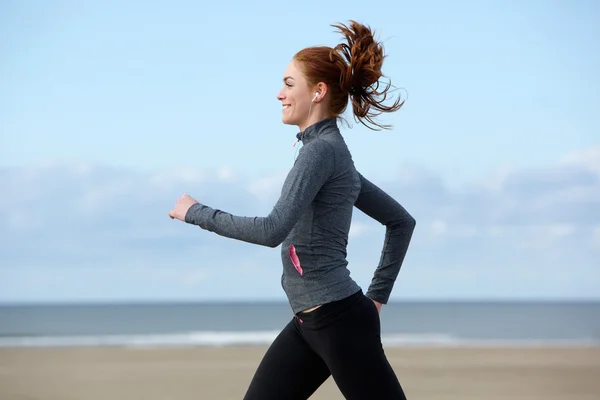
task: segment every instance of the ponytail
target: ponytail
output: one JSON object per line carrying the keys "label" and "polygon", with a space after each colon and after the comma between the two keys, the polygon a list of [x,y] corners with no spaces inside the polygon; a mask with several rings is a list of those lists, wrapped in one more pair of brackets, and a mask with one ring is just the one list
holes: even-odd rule
{"label": "ponytail", "polygon": [[306,48],[297,53],[293,58],[298,61],[309,84],[314,85],[322,81],[327,84],[331,95],[330,102],[330,111],[334,116],[338,117],[346,110],[349,97],[355,119],[371,130],[390,129],[390,125],[383,125],[376,122],[375,118],[385,112],[393,112],[398,110],[405,104],[399,97],[389,106],[383,105],[390,95],[391,81],[382,86],[381,79],[385,77],[381,71],[383,62],[385,57],[382,44],[376,41],[370,28],[355,21],[350,21],[349,25],[341,24],[331,25],[344,36],[345,43],[341,43],[333,48],[324,46]]}

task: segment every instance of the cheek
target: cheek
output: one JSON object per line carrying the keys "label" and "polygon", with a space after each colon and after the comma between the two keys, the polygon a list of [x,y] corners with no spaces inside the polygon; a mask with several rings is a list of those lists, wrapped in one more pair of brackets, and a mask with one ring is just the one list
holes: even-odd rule
{"label": "cheek", "polygon": [[307,102],[304,100],[302,96],[296,96],[294,95],[289,97],[291,99],[290,103],[294,105],[295,108],[304,108],[307,106]]}

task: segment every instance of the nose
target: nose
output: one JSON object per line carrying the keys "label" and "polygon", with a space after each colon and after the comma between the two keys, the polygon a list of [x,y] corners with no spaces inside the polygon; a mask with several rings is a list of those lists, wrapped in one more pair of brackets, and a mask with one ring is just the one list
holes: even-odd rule
{"label": "nose", "polygon": [[284,100],[285,98],[286,97],[282,94],[283,90],[280,90],[277,95],[277,99],[280,101]]}

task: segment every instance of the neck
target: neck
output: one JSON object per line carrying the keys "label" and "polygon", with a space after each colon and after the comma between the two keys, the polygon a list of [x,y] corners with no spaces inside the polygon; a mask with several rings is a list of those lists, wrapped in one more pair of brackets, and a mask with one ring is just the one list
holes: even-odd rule
{"label": "neck", "polygon": [[318,106],[313,108],[312,104],[309,110],[308,115],[304,123],[298,125],[298,128],[301,132],[306,130],[309,126],[313,125],[318,122],[331,117],[327,113],[323,111],[323,108]]}

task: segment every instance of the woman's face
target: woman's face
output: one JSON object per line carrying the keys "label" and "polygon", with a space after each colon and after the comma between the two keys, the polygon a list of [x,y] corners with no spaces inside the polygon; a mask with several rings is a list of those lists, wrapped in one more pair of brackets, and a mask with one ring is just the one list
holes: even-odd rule
{"label": "woman's face", "polygon": [[300,130],[303,130],[303,126],[307,123],[312,104],[312,100],[316,93],[311,93],[309,86],[304,76],[298,67],[296,62],[292,61],[287,67],[284,73],[283,82],[283,86],[276,98],[281,101],[283,107],[282,114],[282,122],[286,124],[299,126]]}

